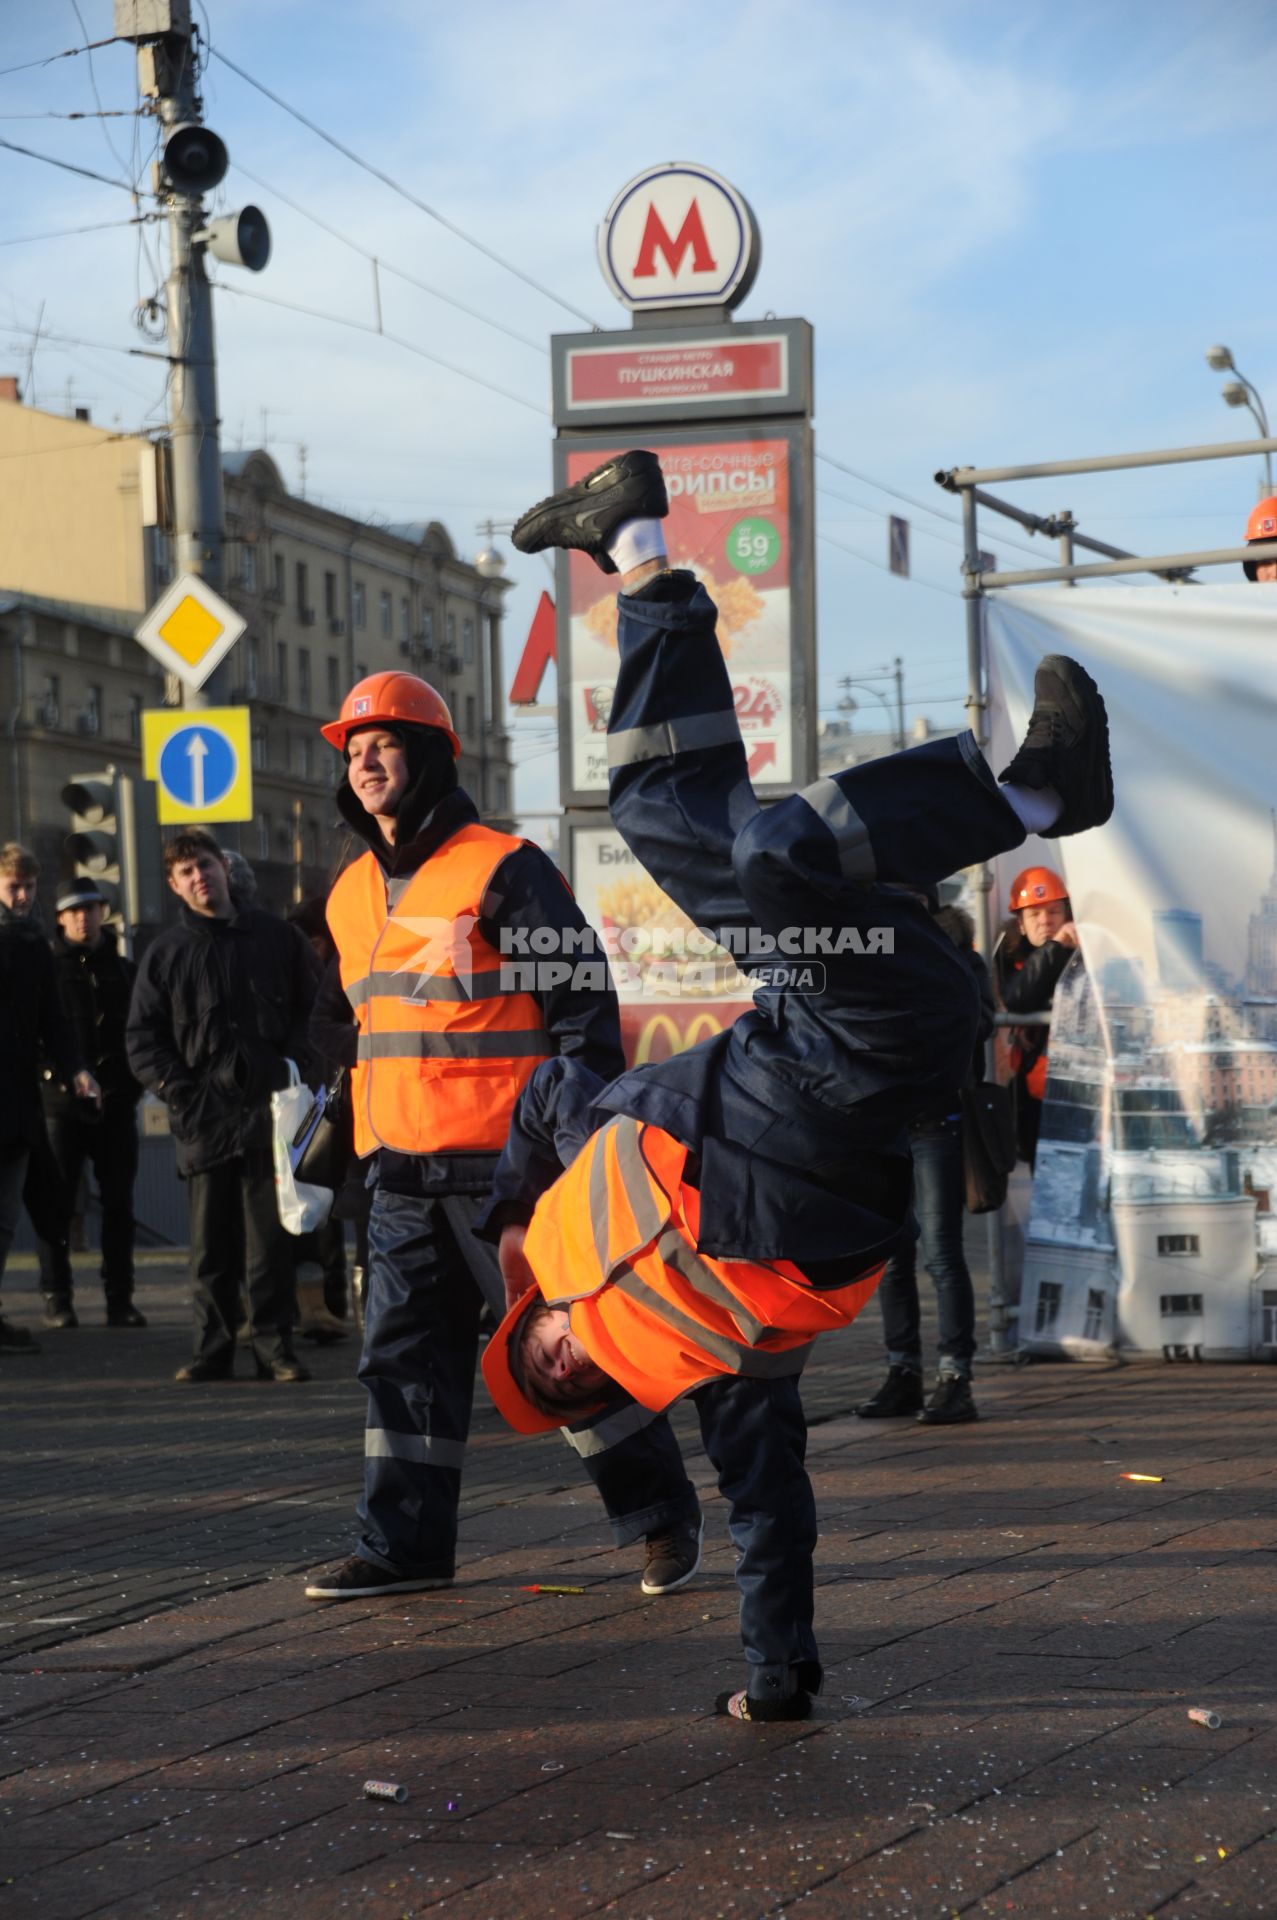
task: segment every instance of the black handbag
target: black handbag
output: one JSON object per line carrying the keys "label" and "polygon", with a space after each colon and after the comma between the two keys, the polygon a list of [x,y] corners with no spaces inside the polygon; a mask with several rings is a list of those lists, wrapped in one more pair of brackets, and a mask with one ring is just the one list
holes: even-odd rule
{"label": "black handbag", "polygon": [[997,1210],[1006,1200],[1009,1176],[1018,1159],[1012,1088],[984,1080],[961,1090],[962,1132],[966,1211],[976,1214]]}
{"label": "black handbag", "polygon": [[292,1141],[294,1176],[300,1182],[337,1191],[343,1184],[353,1153],[353,1112],[349,1073],[342,1067],[315,1096]]}

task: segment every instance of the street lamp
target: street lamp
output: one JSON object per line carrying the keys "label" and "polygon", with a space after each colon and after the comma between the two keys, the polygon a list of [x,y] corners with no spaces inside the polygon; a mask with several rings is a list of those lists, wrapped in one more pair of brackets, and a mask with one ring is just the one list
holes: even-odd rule
{"label": "street lamp", "polygon": [[[1221,343],[1208,347],[1205,357],[1209,366],[1217,372],[1232,372],[1237,378],[1225,383],[1221,390],[1222,397],[1230,407],[1246,407],[1252,414],[1263,438],[1269,438],[1269,428],[1265,409],[1259,392],[1236,366],[1229,348]],[[1271,455],[1266,451],[1263,456],[1264,464],[1264,477],[1261,487],[1261,497],[1273,494]]]}

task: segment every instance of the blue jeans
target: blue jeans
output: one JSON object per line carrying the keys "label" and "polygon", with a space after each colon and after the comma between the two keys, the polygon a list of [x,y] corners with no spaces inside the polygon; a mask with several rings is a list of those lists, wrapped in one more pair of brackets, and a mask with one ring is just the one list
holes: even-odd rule
{"label": "blue jeans", "polygon": [[[363,1530],[356,1557],[386,1568],[423,1577],[454,1572],[461,1482],[470,1424],[483,1292],[496,1268],[495,1254],[468,1230],[481,1205],[479,1197],[427,1196],[376,1190],[370,1217],[364,1345],[358,1374],[368,1393],[364,1485],[358,1511]],[[628,1404],[605,1412],[567,1434],[603,1500],[618,1545],[695,1518],[700,1508],[666,1417]]]}
{"label": "blue jeans", "polygon": [[[935,1286],[939,1321],[940,1374],[969,1377],[975,1352],[974,1291],[963,1248],[964,1188],[961,1117],[910,1132],[914,1172],[914,1209],[919,1226],[922,1258]],[[917,1274],[917,1244],[911,1239],[889,1263],[878,1291],[889,1363],[923,1371]]]}

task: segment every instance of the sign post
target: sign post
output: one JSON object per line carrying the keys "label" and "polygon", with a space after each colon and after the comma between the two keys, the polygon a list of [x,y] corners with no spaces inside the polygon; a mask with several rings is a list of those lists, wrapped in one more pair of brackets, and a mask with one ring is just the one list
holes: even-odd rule
{"label": "sign post", "polygon": [[[558,335],[551,342],[556,491],[625,449],[642,445],[658,454],[671,502],[666,534],[670,563],[696,571],[719,609],[719,632],[754,784],[764,799],[807,786],[817,773],[812,404],[813,329],[801,318],[734,322],[733,310],[753,285],[762,251],[757,223],[744,195],[709,168],[684,162],[647,167],[617,193],[598,231],[598,254],[608,287],[632,314],[631,330]],[[685,930],[664,928],[673,905],[621,880],[635,864],[606,819],[606,729],[617,671],[615,590],[585,555],[561,552],[555,557],[561,797],[570,880],[621,950],[645,929],[623,925],[625,904],[652,917],[653,938],[682,940]],[[749,1005],[749,990],[733,968],[649,966],[616,969],[630,1056],[689,1045]]]}
{"label": "sign post", "polygon": [[212,822],[242,822],[253,818],[249,710],[244,707],[191,710],[160,709],[142,713],[144,777],[156,781],[158,821],[163,825],[191,825]]}

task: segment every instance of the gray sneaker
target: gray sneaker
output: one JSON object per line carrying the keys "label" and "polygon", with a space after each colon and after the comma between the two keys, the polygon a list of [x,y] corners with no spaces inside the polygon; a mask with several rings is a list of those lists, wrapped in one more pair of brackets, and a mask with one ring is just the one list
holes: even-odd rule
{"label": "gray sneaker", "polygon": [[640,1590],[648,1596],[661,1596],[674,1592],[690,1582],[700,1568],[704,1528],[703,1514],[696,1519],[659,1533],[648,1534],[646,1542],[646,1560]]}

